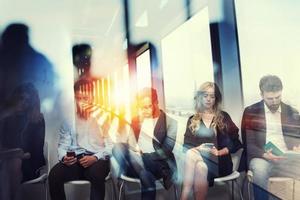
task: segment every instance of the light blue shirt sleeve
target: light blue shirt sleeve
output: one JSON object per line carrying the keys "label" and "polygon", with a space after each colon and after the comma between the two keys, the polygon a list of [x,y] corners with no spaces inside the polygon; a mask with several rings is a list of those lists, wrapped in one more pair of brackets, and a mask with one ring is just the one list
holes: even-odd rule
{"label": "light blue shirt sleeve", "polygon": [[61,161],[66,154],[68,149],[72,144],[72,137],[71,130],[70,126],[66,123],[63,123],[60,128],[59,131],[58,151],[58,159]]}
{"label": "light blue shirt sleeve", "polygon": [[112,154],[113,142],[110,136],[106,136],[108,137],[103,137],[104,142],[105,146],[102,151],[95,153],[94,156],[96,156],[98,160],[100,159],[104,159],[108,156],[111,156]]}

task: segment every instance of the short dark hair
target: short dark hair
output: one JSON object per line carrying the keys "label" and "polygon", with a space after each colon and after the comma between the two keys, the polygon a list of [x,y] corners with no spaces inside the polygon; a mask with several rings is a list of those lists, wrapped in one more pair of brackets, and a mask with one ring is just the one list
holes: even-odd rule
{"label": "short dark hair", "polygon": [[72,50],[73,60],[73,64],[78,68],[89,68],[91,64],[92,48],[89,44],[83,43],[81,44],[77,44],[73,46]]}
{"label": "short dark hair", "polygon": [[282,83],[279,77],[275,75],[266,75],[261,78],[259,84],[260,91],[263,93],[264,92],[275,92],[280,91],[284,88],[283,87]]}
{"label": "short dark hair", "polygon": [[152,104],[156,104],[154,103],[158,104],[158,99],[157,92],[154,88],[148,87],[146,87],[144,88],[138,92],[137,97],[138,101],[142,100],[143,98],[147,97],[151,98],[151,100]]}

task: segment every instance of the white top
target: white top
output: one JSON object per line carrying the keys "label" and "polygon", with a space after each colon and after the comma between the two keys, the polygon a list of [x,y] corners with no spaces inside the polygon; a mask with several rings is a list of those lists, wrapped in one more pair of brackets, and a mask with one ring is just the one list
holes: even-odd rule
{"label": "white top", "polygon": [[[141,127],[139,138],[138,137],[137,149],[139,149],[144,153],[150,153],[155,152],[155,150],[153,146],[153,142],[152,141],[154,137],[154,132],[155,126],[157,122],[158,118],[148,118],[144,119],[142,124]],[[157,140],[156,137],[155,140]]]}
{"label": "white top", "polygon": [[286,144],[285,144],[282,130],[281,117],[281,105],[276,112],[272,113],[265,103],[264,105],[266,122],[266,143],[268,143],[270,141],[275,145],[281,150],[283,151],[287,151],[287,149]]}

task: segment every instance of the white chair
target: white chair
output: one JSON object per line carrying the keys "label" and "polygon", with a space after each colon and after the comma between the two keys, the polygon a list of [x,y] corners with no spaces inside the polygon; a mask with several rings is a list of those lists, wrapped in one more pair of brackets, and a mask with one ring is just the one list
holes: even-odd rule
{"label": "white chair", "polygon": [[46,164],[37,170],[37,172],[41,175],[38,178],[27,181],[21,184],[24,186],[32,184],[43,184],[45,192],[45,199],[47,200],[48,198],[48,187],[47,182],[49,171],[49,157],[48,144],[46,141],[44,144],[44,156]]}
{"label": "white chair", "polygon": [[[71,187],[75,186],[80,186],[81,191],[80,191],[79,195],[76,196],[76,198],[82,200],[86,199],[88,200],[90,197],[90,182],[86,180],[75,180],[73,181],[69,181],[65,183],[65,188],[69,186],[66,185],[72,186]],[[112,191],[110,196],[115,200],[116,198],[116,192],[114,182],[112,178],[111,174],[110,172],[106,178],[105,177],[105,182],[111,181],[111,187]],[[73,191],[66,191],[66,195],[67,199],[74,199],[74,195],[70,195],[70,193]]]}
{"label": "white chair", "polygon": [[238,167],[242,152],[243,149],[240,149],[239,151],[234,154],[232,154],[233,166],[233,172],[229,175],[223,177],[219,177],[214,179],[214,182],[222,182],[229,183],[227,182],[231,181],[231,191],[232,199],[234,199],[234,185],[235,183],[238,187],[239,194],[241,199],[243,200],[243,196],[242,194],[241,187],[239,186],[237,181],[240,176],[240,173],[237,171]]}
{"label": "white chair", "polygon": [[[293,193],[294,193],[295,188],[294,183],[295,180],[293,178],[283,177],[270,177],[269,180],[269,184],[273,182],[279,182],[280,188],[280,190],[277,190],[272,192],[272,189],[270,188],[268,188],[268,195],[274,199],[291,199],[292,197],[294,194],[287,193],[288,189],[283,189],[284,193],[279,193],[283,190],[281,189],[285,187],[286,187],[285,182],[292,182],[292,189]],[[253,171],[249,170],[247,172],[247,178],[248,182],[247,186],[248,194],[248,200],[250,200],[254,199],[253,188],[253,183],[254,185],[253,178]],[[283,195],[287,195],[288,194],[291,198],[288,198]],[[270,185],[268,186],[270,187]],[[280,192],[278,193],[276,192]]]}
{"label": "white chair", "polygon": [[[129,182],[134,183],[141,184],[140,179],[136,178],[132,178],[127,176],[123,174],[121,174],[119,178],[121,182],[119,190],[119,195],[118,200],[121,200],[122,196],[122,194],[125,182]],[[177,189],[175,183],[173,184],[174,190],[174,194],[175,200],[179,199],[178,198],[178,194]],[[162,180],[156,180],[157,183],[159,181],[161,184]],[[125,198],[125,191],[124,189],[124,200]]]}
{"label": "white chair", "polygon": [[251,192],[252,190],[251,185],[253,182],[253,172],[250,170],[248,170],[247,172],[247,176],[246,174],[248,181],[247,187],[248,193],[248,200],[249,200],[253,199],[250,197],[252,197]]}
{"label": "white chair", "polygon": [[22,159],[24,154],[23,150],[19,148],[14,148],[16,149],[1,149],[0,152],[0,186],[1,184],[0,191],[0,199],[10,199],[9,188],[6,182],[9,177],[9,176],[6,171],[8,166],[6,166],[6,163],[8,160],[17,158],[18,159]]}

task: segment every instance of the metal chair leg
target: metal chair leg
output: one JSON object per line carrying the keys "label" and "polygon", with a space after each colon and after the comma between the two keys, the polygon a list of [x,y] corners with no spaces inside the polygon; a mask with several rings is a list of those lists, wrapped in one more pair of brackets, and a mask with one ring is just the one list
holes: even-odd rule
{"label": "metal chair leg", "polygon": [[177,189],[175,183],[174,184],[174,190],[175,200],[178,200],[178,194]]}
{"label": "metal chair leg", "polygon": [[239,188],[239,186],[236,178],[234,181],[236,185],[238,188],[239,195],[241,200],[243,200],[243,196],[242,191],[240,186]]}
{"label": "metal chair leg", "polygon": [[234,200],[234,181],[232,179],[231,184],[232,187],[231,192],[232,200]]}
{"label": "metal chair leg", "polygon": [[113,199],[116,200],[117,199],[116,194],[117,194],[116,191],[115,185],[113,179],[111,178],[112,185],[113,195]]}
{"label": "metal chair leg", "polygon": [[248,181],[248,199],[251,200],[251,183],[252,182]]}
{"label": "metal chair leg", "polygon": [[49,199],[48,198],[47,189],[47,182],[46,181],[43,183],[45,195],[45,200]]}
{"label": "metal chair leg", "polygon": [[[121,200],[122,193],[124,184],[124,182],[123,180],[120,186],[119,194],[119,198],[117,199]],[[124,194],[124,196],[125,196],[125,195]]]}

